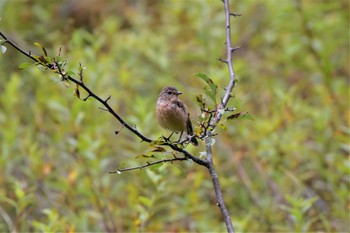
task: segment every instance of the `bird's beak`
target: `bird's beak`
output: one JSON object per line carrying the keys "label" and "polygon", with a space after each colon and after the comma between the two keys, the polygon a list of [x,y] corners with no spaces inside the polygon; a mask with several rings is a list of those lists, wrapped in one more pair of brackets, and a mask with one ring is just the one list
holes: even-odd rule
{"label": "bird's beak", "polygon": [[182,92],[178,92],[175,94],[179,95],[183,93]]}

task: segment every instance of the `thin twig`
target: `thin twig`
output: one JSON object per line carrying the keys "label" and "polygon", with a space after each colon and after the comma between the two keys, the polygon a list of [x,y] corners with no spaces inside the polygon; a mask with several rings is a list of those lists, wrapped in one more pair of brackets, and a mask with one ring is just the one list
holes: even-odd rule
{"label": "thin twig", "polygon": [[[239,46],[235,47],[232,47],[231,31],[231,27],[230,20],[232,15],[234,15],[230,13],[229,4],[229,0],[224,0],[224,6],[226,22],[226,42],[225,42],[227,49],[226,47],[227,53],[227,57],[226,59],[222,59],[220,58],[219,60],[227,64],[228,70],[229,70],[230,80],[223,98],[222,99],[221,103],[218,108],[218,110],[223,109],[225,109],[229,100],[230,99],[232,90],[235,85],[236,81],[235,74],[232,62],[232,56],[234,51],[240,48]],[[219,110],[216,116],[213,120],[212,125],[216,125],[220,120],[222,116],[223,112],[222,114]],[[233,16],[238,16],[240,14],[233,14],[235,15]]]}
{"label": "thin twig", "polygon": [[147,162],[146,164],[138,166],[126,168],[118,169],[115,171],[111,171],[108,173],[113,174],[117,173],[119,174],[126,171],[139,170],[143,169],[143,168],[159,164],[164,163],[169,163],[167,162],[173,163],[175,161],[182,161],[190,159],[187,157],[178,157],[174,156],[174,158],[168,159],[159,160],[154,162]]}

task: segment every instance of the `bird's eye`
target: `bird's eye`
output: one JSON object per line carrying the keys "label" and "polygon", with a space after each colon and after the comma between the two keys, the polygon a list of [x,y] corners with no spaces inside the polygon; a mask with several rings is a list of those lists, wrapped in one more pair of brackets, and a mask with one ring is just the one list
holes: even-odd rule
{"label": "bird's eye", "polygon": [[173,93],[170,91],[168,91],[167,94],[170,95]]}

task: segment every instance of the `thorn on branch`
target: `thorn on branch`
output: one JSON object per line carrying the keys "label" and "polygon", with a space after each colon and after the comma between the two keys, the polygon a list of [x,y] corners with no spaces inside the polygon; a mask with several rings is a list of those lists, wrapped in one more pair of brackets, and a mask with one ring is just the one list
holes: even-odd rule
{"label": "thorn on branch", "polygon": [[110,95],[103,101],[106,103],[111,99],[111,95]]}
{"label": "thorn on branch", "polygon": [[237,13],[232,13],[231,11],[230,15],[234,17],[238,17],[242,15]]}
{"label": "thorn on branch", "polygon": [[168,163],[173,163],[175,161],[181,161],[188,160],[188,158],[186,157],[176,157],[174,154],[174,158],[158,160],[158,161],[151,162],[147,161],[146,164],[138,166],[126,168],[120,169],[115,170],[117,171],[112,171],[108,172],[111,174],[115,174],[116,173],[121,174],[122,172],[136,170],[140,170],[146,167],[152,166],[158,164],[165,163],[170,162]]}
{"label": "thorn on branch", "polygon": [[231,48],[231,52],[233,52],[241,48],[241,46],[235,46],[237,47]]}
{"label": "thorn on branch", "polygon": [[228,63],[228,61],[224,59],[220,58],[217,58],[217,60],[219,60],[221,62]]}
{"label": "thorn on branch", "polygon": [[201,108],[201,111],[207,113],[211,114],[216,112],[217,110],[218,109],[210,110],[202,108]]}
{"label": "thorn on branch", "polygon": [[122,126],[120,129],[115,131],[114,133],[117,135],[123,130],[125,126]]}
{"label": "thorn on branch", "polygon": [[85,101],[92,96],[89,94],[83,99],[81,100]]}
{"label": "thorn on branch", "polygon": [[83,83],[83,68],[81,64],[81,62],[79,62],[79,72],[80,82]]}
{"label": "thorn on branch", "polygon": [[229,112],[233,112],[237,109],[233,107],[234,108],[227,108],[229,107],[225,108],[225,111]]}
{"label": "thorn on branch", "polygon": [[61,56],[62,48],[60,45],[57,55],[57,56]]}
{"label": "thorn on branch", "polygon": [[109,110],[105,108],[101,107],[98,107],[99,109],[105,111],[109,112]]}

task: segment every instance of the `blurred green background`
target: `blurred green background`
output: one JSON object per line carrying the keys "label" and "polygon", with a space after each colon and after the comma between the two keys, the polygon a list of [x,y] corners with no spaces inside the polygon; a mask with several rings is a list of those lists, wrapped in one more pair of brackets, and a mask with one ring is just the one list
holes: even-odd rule
{"label": "blurred green background", "polygon": [[[231,0],[231,10],[243,16],[232,19],[233,45],[243,47],[234,53],[234,67],[238,81],[229,105],[250,113],[255,119],[227,122],[227,129],[219,129],[214,148],[214,158],[226,202],[236,230],[240,232],[305,232],[316,231],[349,232],[349,1],[294,0],[286,1]],[[222,232],[226,229],[216,203],[211,181],[206,170],[190,162],[163,165],[157,168],[112,175],[107,172],[117,168],[143,164],[147,160],[134,157],[148,152],[152,149],[124,128],[107,113],[98,109],[99,103],[90,99],[86,103],[73,96],[74,86],[68,87],[58,82],[57,75],[32,67],[19,72],[18,65],[29,60],[8,46],[7,52],[0,57],[0,231],[90,232]],[[118,113],[148,137],[156,138],[165,133],[155,122],[155,103],[159,92],[165,85],[173,85],[183,92],[182,98],[188,106],[195,122],[201,112],[195,101],[196,94],[203,92],[204,82],[193,75],[199,72],[208,74],[218,85],[221,95],[229,77],[226,65],[218,61],[219,57],[225,58],[225,31],[223,5],[220,1],[203,0],[131,1],[84,0],[50,1],[28,0],[18,1],[0,0],[0,30],[24,49],[40,53],[34,42],[42,43],[53,57],[62,45],[62,56],[68,59],[68,68],[77,72],[79,61],[85,66],[85,83],[102,98],[112,95],[110,103]],[[188,147],[196,156],[206,149],[202,141],[198,148]],[[170,155],[158,154],[159,159]]]}

